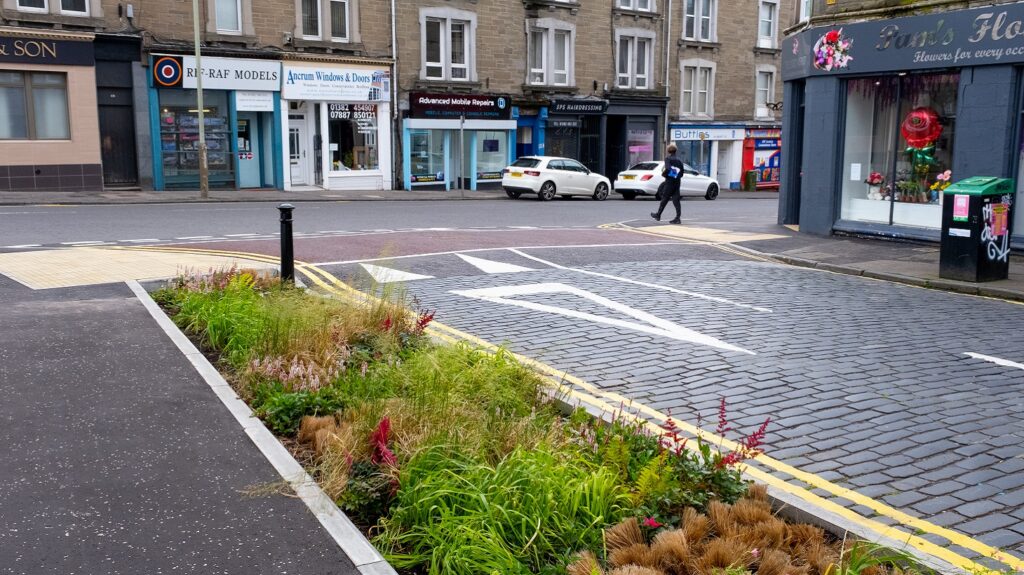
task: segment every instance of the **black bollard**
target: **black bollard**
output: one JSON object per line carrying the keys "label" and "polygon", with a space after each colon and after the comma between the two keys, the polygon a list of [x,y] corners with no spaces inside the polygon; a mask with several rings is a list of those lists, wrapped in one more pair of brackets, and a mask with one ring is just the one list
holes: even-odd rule
{"label": "black bollard", "polygon": [[292,215],[293,210],[295,209],[293,205],[285,203],[278,206],[280,213],[281,266],[280,271],[281,282],[294,282],[294,258],[292,224],[293,220]]}

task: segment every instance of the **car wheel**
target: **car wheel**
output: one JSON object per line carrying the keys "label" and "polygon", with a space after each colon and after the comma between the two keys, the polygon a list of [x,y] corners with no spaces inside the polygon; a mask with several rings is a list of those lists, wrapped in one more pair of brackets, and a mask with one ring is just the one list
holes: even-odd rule
{"label": "car wheel", "polygon": [[509,190],[505,190],[508,197],[512,199],[517,199],[521,196],[521,192],[517,191]]}
{"label": "car wheel", "polygon": [[608,186],[604,182],[600,182],[597,186],[593,195],[593,199],[597,201],[602,201],[608,198],[609,192]]}
{"label": "car wheel", "polygon": [[636,196],[636,194],[632,192],[623,192],[622,195],[625,200],[634,200]]}
{"label": "car wheel", "polygon": [[549,201],[553,199],[556,194],[556,188],[554,183],[550,181],[546,181],[542,186],[538,193],[538,200],[543,201]]}
{"label": "car wheel", "polygon": [[711,184],[708,188],[704,198],[707,200],[712,200],[716,199],[719,194],[719,188],[717,184]]}

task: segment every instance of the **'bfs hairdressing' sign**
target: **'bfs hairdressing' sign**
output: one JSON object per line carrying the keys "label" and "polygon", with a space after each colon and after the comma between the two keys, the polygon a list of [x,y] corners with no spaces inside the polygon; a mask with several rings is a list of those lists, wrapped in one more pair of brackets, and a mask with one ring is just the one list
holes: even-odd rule
{"label": "'bfs hairdressing' sign", "polygon": [[785,40],[783,50],[783,75],[786,80],[817,75],[864,73],[1001,64],[1024,62],[1024,2],[996,6],[850,24],[842,26],[811,28]]}

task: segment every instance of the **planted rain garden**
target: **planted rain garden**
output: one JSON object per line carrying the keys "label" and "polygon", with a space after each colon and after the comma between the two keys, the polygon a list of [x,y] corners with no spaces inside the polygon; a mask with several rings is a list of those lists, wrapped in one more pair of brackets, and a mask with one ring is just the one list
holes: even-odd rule
{"label": "planted rain garden", "polygon": [[[765,488],[742,480],[740,464],[758,453],[768,423],[741,440],[741,450],[725,453],[698,437],[688,445],[670,419],[660,436],[621,416],[608,425],[579,410],[565,416],[544,382],[506,352],[488,353],[470,346],[439,344],[424,333],[434,314],[412,311],[401,293],[379,288],[371,303],[354,303],[319,297],[250,271],[227,271],[181,276],[152,295],[172,318],[217,364],[241,397],[306,467],[336,504],[359,526],[395,569],[406,574],[735,575],[882,575],[908,572],[906,559],[864,543],[838,541],[815,526],[788,523],[773,514]],[[717,432],[728,429],[723,399]]]}

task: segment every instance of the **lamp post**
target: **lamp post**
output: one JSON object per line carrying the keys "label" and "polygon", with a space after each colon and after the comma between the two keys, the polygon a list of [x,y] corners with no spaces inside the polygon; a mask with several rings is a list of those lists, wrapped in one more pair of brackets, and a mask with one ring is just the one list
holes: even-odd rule
{"label": "lamp post", "polygon": [[199,0],[192,0],[193,9],[194,39],[197,91],[198,123],[200,192],[201,198],[205,199],[209,197],[209,172],[206,139],[205,134],[205,119],[202,82],[203,78],[201,60],[199,6]]}

